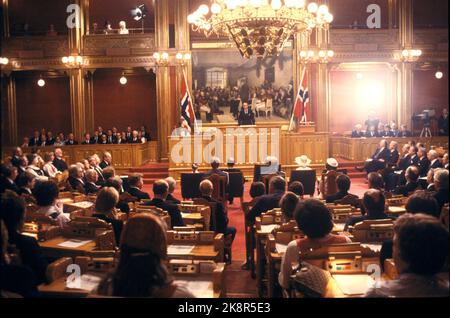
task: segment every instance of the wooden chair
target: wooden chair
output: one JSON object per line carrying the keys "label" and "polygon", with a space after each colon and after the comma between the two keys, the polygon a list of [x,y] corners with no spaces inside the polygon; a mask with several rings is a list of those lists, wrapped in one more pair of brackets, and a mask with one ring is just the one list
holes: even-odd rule
{"label": "wooden chair", "polygon": [[295,181],[298,181],[302,183],[304,188],[304,194],[307,195],[313,196],[315,192],[316,182],[316,171],[314,170],[295,170],[291,172],[290,180],[289,184]]}
{"label": "wooden chair", "polygon": [[226,206],[227,196],[226,198],[227,178],[226,176],[220,176],[216,174],[211,174],[207,179],[211,181],[213,185],[213,192],[211,196],[213,198],[216,200],[224,203],[224,206]]}
{"label": "wooden chair", "polygon": [[267,118],[268,113],[272,114],[273,110],[273,99],[271,98],[269,99],[267,99],[265,103],[265,107],[263,111],[265,112],[265,117]]}
{"label": "wooden chair", "polygon": [[206,199],[200,198],[194,198],[193,201],[194,205],[201,206],[206,206],[210,208],[210,218],[205,226],[208,226],[204,229],[207,230],[215,231],[216,227],[216,203],[207,201]]}
{"label": "wooden chair", "polygon": [[380,220],[365,220],[356,224],[350,231],[352,233],[355,242],[368,243],[378,243],[393,239],[394,234],[393,227],[393,220],[389,219],[382,219]]}
{"label": "wooden chair", "polygon": [[181,176],[181,191],[183,200],[199,197],[201,196],[201,194],[199,188],[200,183],[204,178],[204,174],[200,173],[182,173]]}
{"label": "wooden chair", "polygon": [[266,194],[270,193],[269,192],[269,190],[270,180],[274,177],[279,175],[277,174],[271,174],[269,175],[262,175],[262,181],[265,185],[266,190]]}
{"label": "wooden chair", "polygon": [[244,184],[245,180],[242,172],[228,172],[229,176],[228,193],[228,197],[231,198],[239,198],[242,205],[243,200],[244,190]]}

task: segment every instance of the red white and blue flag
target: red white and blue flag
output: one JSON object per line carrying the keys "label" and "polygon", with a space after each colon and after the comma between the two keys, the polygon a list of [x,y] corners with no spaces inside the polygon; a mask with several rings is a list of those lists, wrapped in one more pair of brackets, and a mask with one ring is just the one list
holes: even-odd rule
{"label": "red white and blue flag", "polygon": [[310,106],[308,86],[308,77],[305,68],[303,71],[301,81],[298,92],[293,109],[290,125],[290,130],[293,130],[295,126],[299,123],[304,123],[308,122],[308,120],[310,113]]}
{"label": "red white and blue flag", "polygon": [[183,79],[181,87],[181,115],[192,128],[192,124],[194,124],[195,128],[197,127],[197,121],[196,123],[195,113],[191,96],[189,90],[186,74],[183,70]]}

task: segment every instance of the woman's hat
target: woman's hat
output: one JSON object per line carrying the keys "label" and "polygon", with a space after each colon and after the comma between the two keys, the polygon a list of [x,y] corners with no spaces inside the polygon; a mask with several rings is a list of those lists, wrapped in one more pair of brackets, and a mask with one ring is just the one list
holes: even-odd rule
{"label": "woman's hat", "polygon": [[326,164],[330,166],[330,167],[337,168],[338,166],[338,161],[334,158],[328,158],[326,162]]}
{"label": "woman's hat", "polygon": [[150,213],[141,213],[129,219],[122,232],[120,246],[125,246],[136,249],[150,252],[157,255],[162,259],[167,259],[167,250],[166,235],[165,231],[166,227],[162,222],[160,218]]}
{"label": "woman's hat", "polygon": [[311,164],[311,160],[305,155],[301,155],[303,156],[297,157],[295,158],[295,162],[298,166],[302,167],[306,167],[310,165]]}

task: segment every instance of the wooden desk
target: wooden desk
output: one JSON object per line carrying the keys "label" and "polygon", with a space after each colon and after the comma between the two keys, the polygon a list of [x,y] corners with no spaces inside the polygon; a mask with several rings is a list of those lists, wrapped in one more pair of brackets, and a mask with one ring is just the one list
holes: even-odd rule
{"label": "wooden desk", "polygon": [[[191,245],[193,246],[192,250],[188,253],[171,253],[170,254],[168,250],[168,258],[171,259],[186,259],[209,260],[220,261],[220,252],[215,249],[214,245]],[[173,244],[168,246],[168,249],[172,246],[175,246],[179,244]]]}
{"label": "wooden desk", "polygon": [[88,256],[96,250],[96,243],[95,239],[85,238],[79,238],[82,240],[92,240],[86,244],[79,247],[65,247],[59,246],[59,244],[71,239],[66,237],[58,237],[47,241],[39,242],[42,252],[46,256],[52,258],[69,257],[84,256]]}
{"label": "wooden desk", "polygon": [[[52,297],[77,298],[84,298],[93,293],[89,290],[69,288],[67,286],[67,277],[65,276],[56,280],[49,284],[42,284],[38,286],[38,290],[43,296]],[[86,274],[98,277],[100,281],[107,276],[105,272],[87,272]]]}

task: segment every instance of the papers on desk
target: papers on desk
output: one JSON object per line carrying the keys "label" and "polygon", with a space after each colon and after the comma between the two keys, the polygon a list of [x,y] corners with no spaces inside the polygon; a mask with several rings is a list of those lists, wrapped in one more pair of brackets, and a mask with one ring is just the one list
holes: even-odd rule
{"label": "papers on desk", "polygon": [[393,213],[402,213],[406,212],[406,211],[405,207],[399,206],[391,206],[388,208],[388,212]]}
{"label": "papers on desk", "polygon": [[58,246],[62,247],[71,248],[77,248],[92,242],[92,240],[83,240],[71,239],[64,242],[58,244]]}
{"label": "papers on desk", "polygon": [[345,223],[336,223],[334,224],[334,228],[333,230],[340,232],[344,231],[345,225]]}
{"label": "papers on desk", "polygon": [[167,251],[168,255],[178,255],[182,254],[183,255],[187,255],[191,253],[194,247],[193,245],[169,245]]}
{"label": "papers on desk", "polygon": [[381,251],[382,244],[381,243],[379,244],[361,244],[362,247],[367,248],[368,248],[373,251],[377,253]]}
{"label": "papers on desk", "polygon": [[352,296],[359,295],[364,295],[368,290],[375,282],[369,275],[365,274],[337,274],[332,275],[341,291],[346,295]]}
{"label": "papers on desk", "polygon": [[279,225],[275,224],[270,224],[268,225],[261,225],[261,231],[265,233],[270,233]]}
{"label": "papers on desk", "polygon": [[71,206],[76,207],[83,209],[87,209],[91,208],[94,204],[93,202],[87,201],[83,201],[79,202],[70,204]]}
{"label": "papers on desk", "polygon": [[59,199],[57,200],[63,204],[70,204],[74,202],[73,199],[69,198],[61,198],[63,199]]}
{"label": "papers on desk", "polygon": [[101,277],[96,276],[87,274],[80,275],[82,276],[78,278],[74,274],[70,276],[69,276],[66,282],[66,288],[69,289],[76,289],[85,290],[91,292],[97,289],[97,288],[101,281]]}
{"label": "papers on desk", "polygon": [[285,254],[287,249],[287,247],[288,245],[277,243],[276,244],[276,251],[280,254]]}
{"label": "papers on desk", "polygon": [[213,298],[214,296],[213,283],[210,281],[195,281],[179,280],[175,280],[174,283],[180,286],[184,286],[187,289],[197,298]]}

